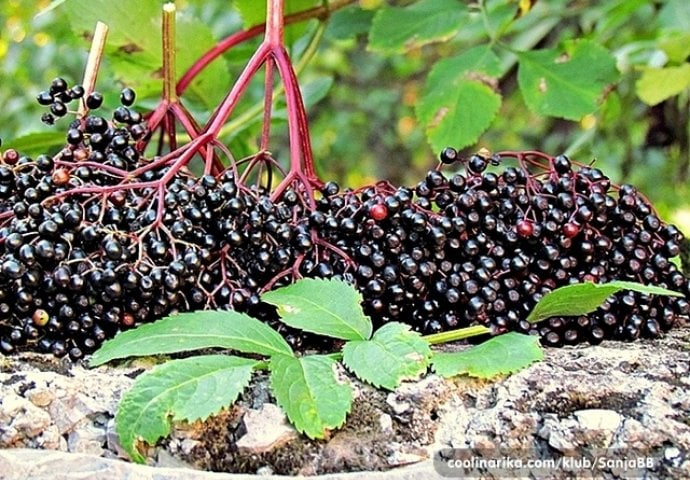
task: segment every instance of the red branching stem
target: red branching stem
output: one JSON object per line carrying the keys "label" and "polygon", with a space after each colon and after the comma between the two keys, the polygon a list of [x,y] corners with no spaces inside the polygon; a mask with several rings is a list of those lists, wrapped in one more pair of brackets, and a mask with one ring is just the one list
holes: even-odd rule
{"label": "red branching stem", "polygon": [[208,122],[205,131],[216,137],[223,125],[231,114],[238,102],[240,97],[247,88],[251,79],[256,73],[265,61],[270,52],[271,48],[267,43],[262,43],[258,48],[247,64],[228,94],[220,105],[214,112]]}
{"label": "red branching stem", "polygon": [[262,133],[260,143],[260,150],[265,151],[268,149],[270,137],[270,129],[272,112],[274,73],[274,57],[269,56],[266,61],[265,70],[265,78],[264,101],[263,118]]}

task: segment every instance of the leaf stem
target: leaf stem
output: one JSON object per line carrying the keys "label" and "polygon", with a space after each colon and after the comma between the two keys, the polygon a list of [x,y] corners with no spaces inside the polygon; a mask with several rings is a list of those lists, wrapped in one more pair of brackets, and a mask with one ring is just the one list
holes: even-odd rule
{"label": "leaf stem", "polygon": [[423,336],[421,337],[431,345],[441,344],[459,340],[491,333],[489,328],[482,326],[472,326],[464,328]]}
{"label": "leaf stem", "polygon": [[[106,41],[109,28],[105,23],[99,21],[96,25],[84,73],[82,84],[85,93],[84,99],[94,90],[99,69]],[[85,101],[81,101],[78,110],[78,118],[82,118],[88,114],[88,108]]]}
{"label": "leaf stem", "polygon": [[177,93],[175,88],[176,64],[175,60],[176,26],[176,8],[174,3],[167,3],[163,5],[162,35],[162,44],[163,70],[163,98],[170,103],[177,101]]}

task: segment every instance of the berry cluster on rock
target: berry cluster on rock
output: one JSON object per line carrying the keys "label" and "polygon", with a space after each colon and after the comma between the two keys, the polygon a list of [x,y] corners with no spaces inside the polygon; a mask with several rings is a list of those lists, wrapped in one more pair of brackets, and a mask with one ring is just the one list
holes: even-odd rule
{"label": "berry cluster on rock", "polygon": [[[102,95],[57,79],[36,100],[50,110],[42,119],[52,125],[76,102],[90,110],[69,124],[65,146],[56,154],[28,158],[11,149],[3,152],[0,164],[0,353],[31,349],[79,359],[119,331],[176,311],[231,307],[273,322],[274,311],[259,300],[261,292],[305,276],[344,279],[362,291],[365,311],[379,324],[393,320],[411,324],[417,331],[429,333],[476,324],[490,325],[495,332],[514,330],[539,334],[546,345],[657,336],[689,316],[690,306],[686,299],[626,293],[612,297],[592,315],[574,318],[554,318],[533,326],[524,320],[541,296],[560,286],[583,281],[629,280],[666,287],[689,295],[688,280],[670,259],[678,255],[682,236],[678,229],[661,221],[647,201],[631,185],[616,186],[597,168],[576,165],[564,156],[551,157],[537,152],[509,152],[463,158],[451,147],[440,153],[440,165],[412,188],[393,186],[385,182],[356,190],[343,190],[330,181],[317,194],[296,184],[277,195],[269,187],[249,183],[234,163],[222,172],[196,175],[162,155],[148,159],[143,145],[150,135],[145,118],[132,107],[136,96],[131,89],[122,90],[119,105],[108,119],[95,113],[104,103]],[[293,345],[306,339],[282,328]],[[440,171],[462,165],[461,171],[447,174]]]}

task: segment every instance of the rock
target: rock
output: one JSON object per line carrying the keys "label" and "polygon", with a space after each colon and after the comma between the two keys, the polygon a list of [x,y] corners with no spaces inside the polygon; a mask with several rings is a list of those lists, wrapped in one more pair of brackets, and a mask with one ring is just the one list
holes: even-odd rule
{"label": "rock", "polygon": [[382,432],[392,432],[393,430],[393,421],[390,415],[385,413],[382,413],[379,417],[379,424]]}
{"label": "rock", "polygon": [[618,429],[621,424],[621,415],[614,411],[603,409],[576,410],[574,414],[578,421],[581,428],[589,430],[605,430],[613,432]]}
{"label": "rock", "polygon": [[387,395],[386,402],[391,408],[396,415],[401,415],[410,410],[411,406],[410,402],[402,401],[398,401],[398,395],[395,391]]}
{"label": "rock", "polygon": [[87,425],[69,433],[67,440],[68,452],[88,453],[96,455],[101,455],[104,449],[107,445],[105,430],[91,425]]}
{"label": "rock", "polygon": [[287,421],[287,417],[277,405],[265,402],[259,410],[249,409],[245,414],[243,420],[246,429],[246,433],[237,442],[237,447],[244,452],[255,454],[266,452],[278,447],[297,437],[297,432]]}
{"label": "rock", "polygon": [[53,401],[55,397],[52,391],[45,387],[41,387],[32,389],[26,392],[26,398],[30,400],[35,406],[40,407],[46,407]]}

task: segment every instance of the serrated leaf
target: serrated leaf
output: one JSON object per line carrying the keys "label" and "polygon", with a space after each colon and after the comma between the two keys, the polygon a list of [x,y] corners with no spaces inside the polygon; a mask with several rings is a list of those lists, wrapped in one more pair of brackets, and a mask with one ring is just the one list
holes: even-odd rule
{"label": "serrated leaf", "polygon": [[280,334],[266,324],[245,314],[233,311],[198,311],[175,314],[152,323],[142,325],[135,329],[122,332],[106,342],[94,353],[89,362],[89,366],[98,366],[114,359],[189,351],[206,348],[225,348],[247,353],[252,353],[269,356],[277,354],[292,355],[292,349]]}
{"label": "serrated leaf", "polygon": [[686,63],[682,65],[673,67],[657,68],[648,68],[644,69],[641,77],[636,83],[636,90],[639,97],[642,101],[651,106],[655,105],[665,100],[682,92],[690,86],[690,64]]}
{"label": "serrated leaf", "polygon": [[491,77],[500,74],[501,70],[499,59],[488,46],[481,46],[469,50],[464,54],[436,62],[428,77],[421,97],[416,107],[416,112],[420,122],[424,125],[428,140],[434,150],[439,151],[449,145],[460,148],[473,144],[484,131],[491,125],[501,105],[501,97],[488,85],[493,81]]}
{"label": "serrated leaf", "polygon": [[579,283],[561,287],[554,290],[545,295],[535,306],[527,318],[528,322],[537,322],[555,316],[572,316],[583,315],[593,312],[610,296],[622,290],[629,290],[641,293],[656,295],[678,296],[683,297],[681,293],[655,286],[650,286],[628,281],[613,281],[606,283],[597,284],[590,282]]}
{"label": "serrated leaf", "polygon": [[350,384],[342,383],[337,379],[335,369],[336,361],[324,355],[310,355],[298,358],[292,356],[276,355],[271,358],[269,363],[271,387],[277,401],[297,430],[304,433],[311,438],[323,438],[327,430],[338,428],[344,423],[352,402],[352,390]]}
{"label": "serrated leaf", "polygon": [[334,279],[311,279],[305,278],[291,285],[267,292],[260,298],[265,302],[276,306],[282,321],[291,327],[318,334],[345,340],[364,340],[370,338],[372,330],[371,320],[365,315],[361,307],[362,297],[358,290],[346,282]]}
{"label": "serrated leaf", "polygon": [[343,349],[343,362],[357,377],[377,387],[381,386],[392,391],[404,380],[415,378],[427,370],[431,351],[427,342],[416,332],[410,331],[410,326],[396,322],[390,322],[378,329],[370,340],[355,340],[346,343]]}
{"label": "serrated leaf", "polygon": [[115,417],[116,430],[121,444],[135,462],[142,463],[146,460],[138,451],[137,446],[140,440],[151,444],[170,433],[171,421],[193,421],[199,419],[203,420],[234,402],[237,397],[250,381],[252,371],[258,362],[253,360],[224,355],[208,355],[170,361],[155,367],[139,376],[132,387],[122,398]]}
{"label": "serrated leaf", "polygon": [[491,378],[497,375],[513,373],[525,368],[534,362],[543,360],[543,351],[539,345],[539,337],[511,332],[490,339],[480,344],[458,352],[448,353],[443,352],[435,353],[432,358],[432,368],[438,374],[444,377],[450,377],[463,374],[484,379]]}
{"label": "serrated leaf", "polygon": [[538,114],[578,120],[583,116],[594,111],[605,87],[618,78],[614,57],[602,46],[587,40],[581,40],[570,43],[565,50],[549,49],[519,52],[518,82],[524,99],[529,108]]}
{"label": "serrated leaf", "polygon": [[3,147],[7,149],[10,148],[14,149],[22,154],[29,155],[36,155],[48,153],[64,146],[66,142],[65,133],[58,131],[51,131],[47,132],[41,132],[31,133],[3,142]]}
{"label": "serrated leaf", "polygon": [[466,13],[466,5],[456,0],[422,0],[408,6],[383,8],[375,13],[369,36],[369,49],[374,50],[395,53],[400,53],[413,48],[417,48],[432,42],[442,41],[450,38],[458,32],[462,26],[462,21]]}

